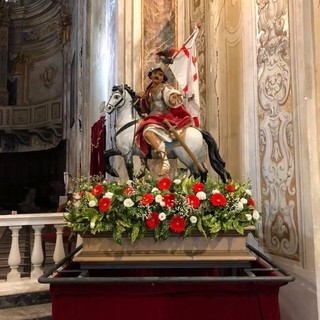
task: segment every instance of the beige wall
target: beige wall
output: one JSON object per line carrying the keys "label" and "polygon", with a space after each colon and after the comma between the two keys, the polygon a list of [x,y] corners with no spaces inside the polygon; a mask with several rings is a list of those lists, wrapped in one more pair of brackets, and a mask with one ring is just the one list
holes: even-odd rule
{"label": "beige wall", "polygon": [[[318,0],[291,1],[279,0],[266,2],[258,11],[259,1],[190,1],[186,3],[179,0],[175,8],[178,12],[176,35],[178,45],[188,36],[194,22],[200,22],[204,26],[198,49],[200,53],[199,64],[204,81],[201,88],[203,105],[204,122],[218,142],[222,156],[226,160],[228,169],[235,179],[251,179],[264,219],[259,231],[263,241],[254,244],[271,256],[274,261],[296,276],[296,281],[280,289],[280,298],[283,320],[318,319],[317,282],[320,270],[318,258],[319,254],[320,201],[319,142],[319,126],[320,76],[316,71],[320,66],[320,42],[316,38],[320,26]],[[109,65],[106,72],[117,71],[117,77],[106,80],[102,67],[105,63],[105,52],[101,46],[107,34],[112,35],[102,23],[103,17],[107,14],[105,5],[91,0],[91,18],[88,56],[87,77],[91,80],[83,86],[90,94],[82,103],[85,125],[81,137],[87,140],[78,151],[82,150],[83,169],[88,165],[90,126],[99,114],[98,108],[100,103],[108,98],[110,87],[114,82],[127,83],[136,89],[143,87],[142,33],[144,13],[141,1],[118,1],[118,27],[117,66]],[[272,84],[272,76],[281,74],[280,94]],[[271,32],[278,32],[273,39]],[[268,41],[264,41],[264,36],[269,36]],[[122,165],[119,159],[118,168]],[[271,48],[272,43],[277,50]]]}

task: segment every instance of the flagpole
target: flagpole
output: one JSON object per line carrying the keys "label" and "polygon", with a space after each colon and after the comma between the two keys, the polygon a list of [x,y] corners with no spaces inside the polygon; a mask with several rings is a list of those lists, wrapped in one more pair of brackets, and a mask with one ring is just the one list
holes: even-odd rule
{"label": "flagpole", "polygon": [[172,58],[174,60],[176,56],[180,53],[181,49],[186,46],[187,43],[191,40],[194,35],[200,28],[197,26],[195,26],[194,31],[192,33],[183,44],[180,48],[175,54]]}

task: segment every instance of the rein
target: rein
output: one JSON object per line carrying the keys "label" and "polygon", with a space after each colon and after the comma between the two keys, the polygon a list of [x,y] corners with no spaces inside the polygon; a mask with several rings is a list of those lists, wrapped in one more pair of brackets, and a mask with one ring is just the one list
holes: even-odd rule
{"label": "rein", "polygon": [[118,135],[125,130],[131,126],[136,124],[139,120],[140,119],[137,119],[133,120],[129,122],[123,126],[116,132],[116,136]]}
{"label": "rein", "polygon": [[[115,137],[116,137],[127,129],[134,125],[135,127],[134,131],[132,144],[130,150],[128,151],[128,155],[131,151],[132,152],[134,145],[135,133],[136,129],[136,125],[139,120],[139,118],[135,118],[135,119],[130,121],[124,125],[117,131],[116,130]],[[114,110],[116,110],[123,107],[126,103],[126,99],[125,98],[127,93],[125,88],[123,87],[122,99],[114,106]],[[133,106],[133,102],[131,100],[131,110],[133,118],[135,114],[135,109]],[[117,118],[117,112],[116,114],[116,118]],[[115,119],[115,124],[117,120]]]}

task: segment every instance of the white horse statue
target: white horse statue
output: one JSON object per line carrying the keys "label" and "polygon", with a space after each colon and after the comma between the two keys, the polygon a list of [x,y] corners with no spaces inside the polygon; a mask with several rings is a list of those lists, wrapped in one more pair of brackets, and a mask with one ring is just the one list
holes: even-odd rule
{"label": "white horse statue", "polygon": [[[142,163],[146,163],[144,156],[135,143],[135,134],[140,116],[134,107],[135,93],[128,85],[119,85],[113,87],[111,96],[106,106],[106,112],[110,114],[115,111],[116,144],[116,148],[110,149],[105,151],[106,172],[115,177],[119,177],[117,171],[111,166],[110,157],[118,155],[124,157],[125,164],[129,179],[133,179],[134,174],[133,161],[133,156],[137,155],[143,160]],[[216,142],[208,131],[191,126],[186,128],[184,136],[184,147],[177,141],[173,141],[173,145],[167,148],[167,154],[169,159],[174,159],[178,158],[186,167],[194,177],[201,177],[201,181],[205,181],[207,176],[207,171],[204,164],[205,156],[205,143],[207,144],[209,157],[211,166],[217,173],[224,183],[231,178],[230,174],[225,170],[225,163],[220,156]],[[197,161],[193,161],[196,156]]]}

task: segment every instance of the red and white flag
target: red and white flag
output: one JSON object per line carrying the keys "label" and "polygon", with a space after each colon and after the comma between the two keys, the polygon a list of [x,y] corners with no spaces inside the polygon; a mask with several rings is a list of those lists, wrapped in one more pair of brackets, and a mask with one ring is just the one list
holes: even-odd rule
{"label": "red and white flag", "polygon": [[200,117],[200,101],[199,88],[198,67],[195,41],[197,36],[199,32],[199,28],[195,27],[194,31],[181,48],[173,57],[173,63],[169,66],[174,75],[182,91],[186,98],[185,106],[193,118],[196,126],[200,125],[199,121]]}

